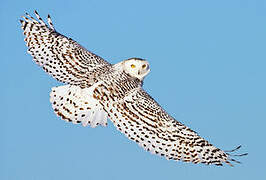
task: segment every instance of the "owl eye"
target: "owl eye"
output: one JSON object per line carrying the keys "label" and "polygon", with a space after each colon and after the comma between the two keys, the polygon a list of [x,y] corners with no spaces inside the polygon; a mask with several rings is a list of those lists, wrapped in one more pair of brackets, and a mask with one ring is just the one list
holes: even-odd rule
{"label": "owl eye", "polygon": [[136,66],[133,64],[131,64],[131,68],[135,68]]}
{"label": "owl eye", "polygon": [[146,64],[142,65],[143,70],[145,67],[146,69]]}

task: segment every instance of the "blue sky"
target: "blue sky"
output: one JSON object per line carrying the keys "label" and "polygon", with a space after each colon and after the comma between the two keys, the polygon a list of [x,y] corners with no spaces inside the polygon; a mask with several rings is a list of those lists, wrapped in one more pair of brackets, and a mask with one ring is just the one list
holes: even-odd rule
{"label": "blue sky", "polygon": [[[0,91],[1,100],[0,153],[0,179],[17,180],[93,179],[218,179],[262,179],[266,177],[265,166],[266,86],[265,82],[266,72],[266,1],[258,0],[234,0],[214,1],[210,0],[170,1],[118,1],[57,1],[49,0],[36,2],[36,0],[12,1],[4,0],[0,4],[1,30],[1,44],[0,79],[2,84]],[[113,63],[132,57],[141,57],[150,61],[151,72],[144,82],[144,88],[175,118],[190,127],[219,148],[227,150],[243,144],[241,152],[248,152],[249,155],[240,159],[243,164],[236,164],[234,168],[209,166],[170,161],[146,152],[115,129],[111,122],[104,128],[89,128],[64,122],[53,113],[49,100],[49,94],[51,87],[60,85],[33,62],[31,57],[27,54],[19,19],[26,11],[33,15],[35,8],[43,18],[49,13],[57,30],[61,33],[71,37],[91,51]]]}

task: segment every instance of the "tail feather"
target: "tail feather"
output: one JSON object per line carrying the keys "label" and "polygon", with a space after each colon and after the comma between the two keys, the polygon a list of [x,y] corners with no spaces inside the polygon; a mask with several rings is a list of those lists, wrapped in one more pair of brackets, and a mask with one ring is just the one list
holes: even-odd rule
{"label": "tail feather", "polygon": [[66,85],[52,88],[52,92],[50,94],[50,101],[55,112],[59,116],[64,120],[76,124],[80,123],[84,126],[90,125],[91,127],[95,127],[99,125],[106,126],[107,124],[107,114],[102,108],[98,101],[91,96],[91,89],[89,88],[82,89],[77,86]]}

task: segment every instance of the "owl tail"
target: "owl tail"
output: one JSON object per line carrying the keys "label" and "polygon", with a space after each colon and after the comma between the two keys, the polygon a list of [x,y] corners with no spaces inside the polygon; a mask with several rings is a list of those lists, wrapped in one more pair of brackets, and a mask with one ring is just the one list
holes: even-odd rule
{"label": "owl tail", "polygon": [[95,127],[98,125],[107,126],[107,114],[102,108],[98,101],[92,97],[92,88],[86,88],[82,89],[77,86],[66,85],[64,86],[53,87],[50,96],[50,101],[54,110],[54,112],[64,120],[68,122],[71,122],[75,124],[80,123],[84,126],[90,125],[91,127]]}

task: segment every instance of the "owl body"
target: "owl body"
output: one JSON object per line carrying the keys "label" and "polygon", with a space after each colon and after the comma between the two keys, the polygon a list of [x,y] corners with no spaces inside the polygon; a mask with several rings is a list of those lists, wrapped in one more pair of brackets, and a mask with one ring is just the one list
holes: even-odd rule
{"label": "owl body", "polygon": [[117,129],[144,148],[154,154],[160,155],[170,159],[188,162],[221,165],[225,163],[232,166],[231,161],[239,162],[232,158],[230,153],[217,148],[201,137],[197,133],[181,123],[177,121],[166,112],[142,87],[144,79],[150,71],[150,67],[148,62],[140,58],[131,58],[120,62],[116,64],[110,64],[102,58],[90,52],[73,40],[62,35],[56,31],[52,23],[50,16],[48,14],[48,25],[43,21],[36,11],[37,20],[27,14],[21,22],[28,51],[32,56],[35,62],[45,70],[46,72],[59,81],[68,84],[66,85],[52,88],[50,95],[50,101],[56,114],[66,121],[85,126],[97,127],[98,125],[107,126],[107,119],[110,119]]}

